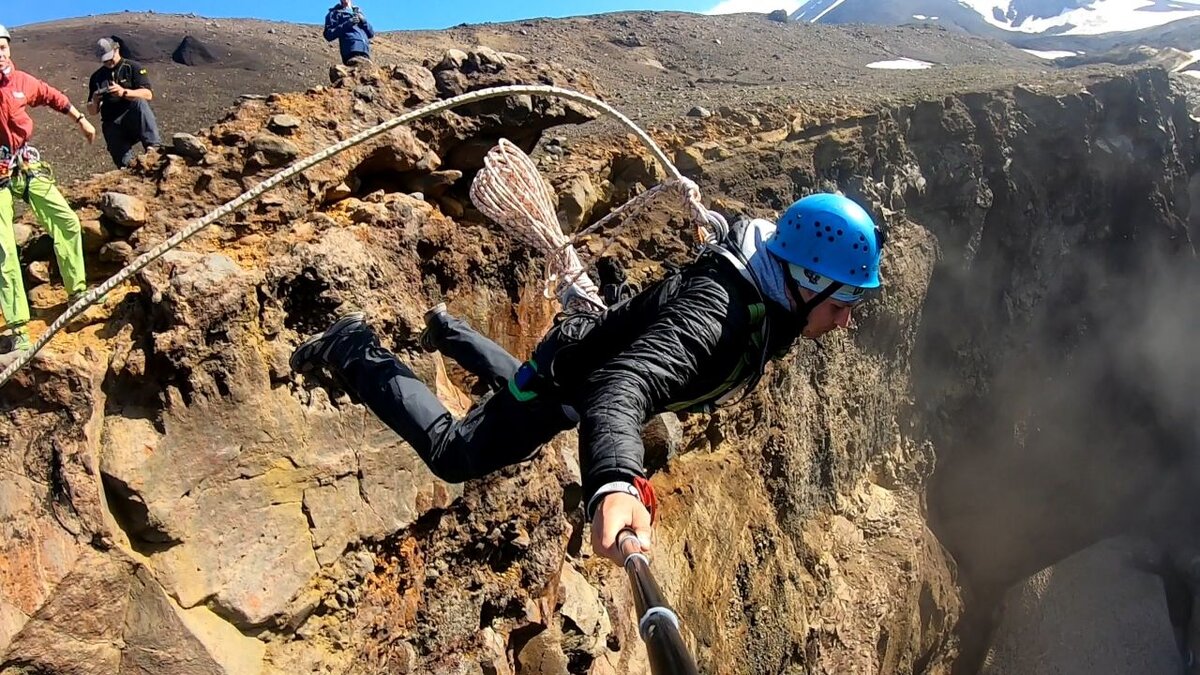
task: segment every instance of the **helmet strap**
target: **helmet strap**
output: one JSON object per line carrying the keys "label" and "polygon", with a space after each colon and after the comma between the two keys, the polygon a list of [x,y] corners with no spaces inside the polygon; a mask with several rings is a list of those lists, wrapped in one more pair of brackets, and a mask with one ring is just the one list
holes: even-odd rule
{"label": "helmet strap", "polygon": [[[819,292],[812,298],[801,305],[797,313],[797,317],[801,322],[801,331],[807,325],[809,314],[818,306],[830,297],[845,285],[841,282],[834,281]],[[785,274],[786,281],[791,287],[791,291],[798,299],[803,297],[800,291],[801,287],[790,274]]]}

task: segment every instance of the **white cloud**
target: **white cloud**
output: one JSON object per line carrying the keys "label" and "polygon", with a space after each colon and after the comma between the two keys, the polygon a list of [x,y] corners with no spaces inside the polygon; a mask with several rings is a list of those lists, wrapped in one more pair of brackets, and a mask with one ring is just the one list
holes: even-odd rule
{"label": "white cloud", "polygon": [[723,0],[705,13],[709,14],[748,13],[750,12],[767,13],[780,9],[784,9],[790,14],[804,4],[806,0]]}

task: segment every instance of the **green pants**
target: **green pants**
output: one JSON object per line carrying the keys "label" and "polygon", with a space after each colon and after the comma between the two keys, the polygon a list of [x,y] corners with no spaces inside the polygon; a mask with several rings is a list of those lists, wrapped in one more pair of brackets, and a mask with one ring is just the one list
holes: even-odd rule
{"label": "green pants", "polygon": [[0,306],[6,323],[11,327],[23,326],[29,319],[29,311],[12,224],[14,219],[13,202],[14,198],[27,200],[39,223],[51,234],[59,269],[68,294],[83,292],[86,288],[86,281],[80,221],[56,186],[49,172],[39,173],[40,166],[34,165],[29,173],[21,172],[15,173],[7,189],[0,189]]}

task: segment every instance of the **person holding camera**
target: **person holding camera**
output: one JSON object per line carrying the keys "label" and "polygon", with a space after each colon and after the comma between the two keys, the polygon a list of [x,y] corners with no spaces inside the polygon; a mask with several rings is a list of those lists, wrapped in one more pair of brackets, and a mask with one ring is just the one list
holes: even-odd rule
{"label": "person holding camera", "polygon": [[370,41],[374,36],[374,31],[359,7],[353,6],[351,0],[341,0],[338,4],[330,8],[325,19],[324,38],[328,41],[338,40],[343,64],[349,66],[357,65],[361,60],[370,60]]}
{"label": "person holding camera", "polygon": [[91,114],[99,114],[102,122],[102,133],[113,161],[119,169],[129,166],[135,157],[135,145],[140,142],[146,150],[160,145],[161,141],[155,116],[149,104],[153,95],[146,68],[134,61],[122,57],[120,41],[114,37],[100,39],[95,47],[97,55],[103,65],[90,78],[87,110]]}

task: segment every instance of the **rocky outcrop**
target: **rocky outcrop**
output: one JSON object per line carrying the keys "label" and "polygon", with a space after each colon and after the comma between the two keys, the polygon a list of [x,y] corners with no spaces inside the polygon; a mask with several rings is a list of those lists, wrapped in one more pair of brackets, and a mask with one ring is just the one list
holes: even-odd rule
{"label": "rocky outcrop", "polygon": [[[1197,164],[1197,126],[1158,70],[1049,91],[1020,88],[840,115],[808,110],[719,111],[694,132],[662,130],[668,153],[685,159],[707,198],[750,215],[770,216],[801,193],[839,188],[863,202],[889,231],[884,290],[860,311],[858,330],[799,347],[770,370],[756,394],[717,415],[658,419],[648,431],[662,513],[653,557],[656,574],[685,621],[686,639],[708,672],[952,672],[1007,652],[987,621],[1010,586],[1119,530],[1163,522],[1195,491],[1184,458],[1192,364],[1179,354],[1190,316],[1161,313],[1159,271],[1186,290],[1193,259],[1186,193]],[[6,387],[0,409],[5,473],[0,548],[0,672],[342,672],[647,673],[624,574],[590,554],[580,508],[573,434],[564,434],[527,464],[457,488],[435,480],[399,439],[340,389],[290,374],[286,358],[297,342],[349,308],[367,310],[381,337],[458,411],[479,383],[416,345],[423,309],[440,299],[513,352],[525,355],[548,325],[554,309],[542,296],[541,263],[474,213],[463,193],[484,152],[502,134],[532,150],[544,128],[586,119],[579,110],[552,101],[509,97],[391,133],[312,169],[162,259],[112,295],[100,322],[69,334]],[[131,172],[100,176],[74,192],[103,233],[137,253],[272,173],[275,165],[338,141],[418,101],[517,80],[586,84],[586,77],[476,48],[419,67],[334,69],[334,87],[246,101],[198,139],[207,151],[198,159],[149,155]],[[567,223],[591,221],[664,176],[631,141],[601,138],[540,159]],[[679,203],[664,199],[583,246],[594,252],[608,238],[639,284],[692,255]],[[131,230],[102,209],[106,192],[142,199],[146,223]],[[70,621],[87,598],[101,598],[104,611]],[[1038,612],[1026,612],[1001,634],[1023,635]],[[1035,583],[1025,607],[1043,607],[1053,595]]]}
{"label": "rocky outcrop", "polygon": [[1187,672],[1190,650],[1179,618],[1191,612],[1191,593],[1184,587],[1186,606],[1173,607],[1181,598],[1169,598],[1172,583],[1161,576],[1162,561],[1156,547],[1146,539],[1120,538],[1101,542],[1039,572],[1006,594],[1003,614],[981,671],[983,675],[1053,672],[1068,674],[1178,673]]}

